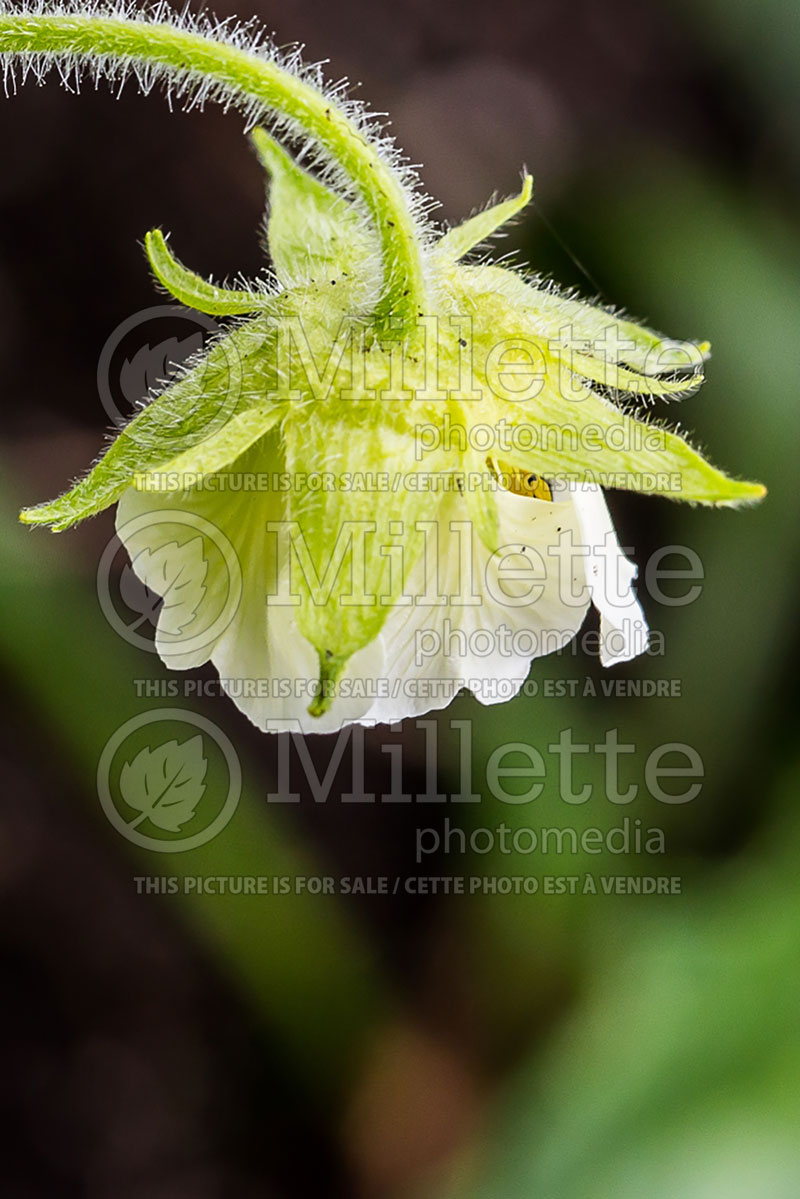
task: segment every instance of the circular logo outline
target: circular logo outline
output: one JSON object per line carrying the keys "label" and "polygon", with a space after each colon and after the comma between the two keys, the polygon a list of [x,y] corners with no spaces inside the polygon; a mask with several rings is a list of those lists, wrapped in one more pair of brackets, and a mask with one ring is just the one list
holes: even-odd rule
{"label": "circular logo outline", "polygon": [[[211,720],[197,713],[181,708],[159,708],[131,718],[116,730],[105,744],[98,763],[97,774],[98,799],[105,815],[111,824],[125,839],[141,848],[163,853],[185,852],[199,847],[216,837],[229,823],[238,807],[242,789],[242,773],[241,764],[232,742]],[[115,753],[133,732],[159,721],[175,721],[188,724],[209,735],[222,752],[228,769],[229,781],[228,794],[222,807],[210,825],[201,831],[181,840],[167,841],[147,836],[126,824],[114,802],[110,784],[110,773]]]}
{"label": "circular logo outline", "polygon": [[230,538],[208,519],[196,513],[179,509],[164,508],[140,513],[117,527],[114,537],[108,542],[99,560],[96,579],[96,590],[100,607],[110,627],[129,644],[146,652],[160,654],[156,639],[151,640],[125,624],[113,603],[110,586],[111,566],[120,548],[124,549],[133,570],[134,561],[121,532],[128,530],[131,537],[141,529],[166,524],[186,525],[202,536],[207,537],[218,550],[223,560],[228,578],[228,596],[220,612],[208,629],[183,642],[177,640],[173,643],[176,654],[190,654],[214,645],[229,627],[238,612],[243,592],[243,575],[239,556]]}
{"label": "circular logo outline", "polygon": [[[118,324],[106,340],[99,356],[96,377],[97,390],[102,407],[116,429],[125,428],[129,437],[138,445],[154,447],[161,439],[157,431],[153,430],[142,436],[131,430],[131,422],[137,412],[125,414],[121,412],[113,396],[110,382],[112,357],[128,333],[154,319],[167,317],[192,322],[216,339],[215,346],[226,346],[226,359],[233,349],[238,369],[229,368],[237,385],[228,385],[223,401],[196,439],[167,450],[169,458],[173,458],[185,450],[200,444],[224,425],[241,395],[242,373],[241,357],[229,339],[224,339],[224,330],[211,316],[179,304],[165,304],[151,306],[134,313]],[[154,399],[162,394],[177,381],[178,376],[159,381],[163,384]],[[149,391],[136,400],[141,404],[148,400]],[[177,363],[174,368],[179,372],[183,364]]]}

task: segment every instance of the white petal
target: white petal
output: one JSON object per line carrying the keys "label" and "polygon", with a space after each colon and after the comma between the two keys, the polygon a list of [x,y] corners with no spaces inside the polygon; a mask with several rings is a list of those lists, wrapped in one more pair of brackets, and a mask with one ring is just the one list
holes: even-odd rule
{"label": "white petal", "polygon": [[[184,499],[183,494],[142,492],[130,488],[120,498],[116,518],[116,532],[128,551],[135,574],[151,592],[162,597],[155,642],[159,655],[170,669],[186,670],[209,661],[215,646],[235,616],[242,596],[242,575],[239,554],[220,520],[219,496],[213,504],[210,493],[201,492]],[[226,503],[233,510],[227,524],[235,526],[240,505],[228,497]]]}
{"label": "white petal", "polygon": [[[392,609],[380,636],[391,695],[378,699],[366,716],[386,723],[446,706],[462,687],[468,687],[483,704],[501,703],[516,694],[529,674],[531,659],[561,648],[579,631],[589,603],[581,556],[568,563],[567,587],[559,572],[559,559],[549,552],[564,533],[579,533],[572,503],[550,503],[502,491],[497,494],[502,550],[491,556],[473,527],[467,521],[465,500],[459,495],[447,496],[438,514],[439,536],[438,579],[426,581],[424,560],[417,563],[409,578],[405,593],[423,601]],[[442,606],[431,602],[437,595],[447,598]],[[469,586],[468,569],[471,555],[473,588]]]}
{"label": "white petal", "polygon": [[586,559],[586,576],[593,604],[600,613],[601,663],[606,667],[629,660],[647,650],[650,631],[633,585],[638,569],[624,554],[619,544],[602,490],[592,483],[569,484],[569,491],[577,516],[583,544],[589,549]]}

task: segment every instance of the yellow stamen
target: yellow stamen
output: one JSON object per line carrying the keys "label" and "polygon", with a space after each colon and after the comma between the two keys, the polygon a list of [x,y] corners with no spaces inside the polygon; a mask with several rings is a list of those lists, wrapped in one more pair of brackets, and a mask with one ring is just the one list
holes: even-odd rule
{"label": "yellow stamen", "polygon": [[501,480],[503,485],[514,494],[530,498],[552,502],[552,490],[546,480],[537,474],[514,467],[509,466],[501,462],[495,464],[492,458],[487,458],[487,465],[492,473]]}

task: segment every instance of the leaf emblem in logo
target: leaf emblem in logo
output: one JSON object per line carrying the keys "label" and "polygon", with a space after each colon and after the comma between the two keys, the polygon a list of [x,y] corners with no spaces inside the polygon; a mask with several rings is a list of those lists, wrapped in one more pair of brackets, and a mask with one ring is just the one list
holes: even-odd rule
{"label": "leaf emblem in logo", "polygon": [[140,814],[129,823],[129,828],[135,828],[146,819],[163,831],[177,833],[194,816],[196,809],[206,790],[205,778],[209,764],[204,754],[202,735],[197,735],[180,744],[175,739],[153,749],[145,747],[131,761],[124,764],[120,774],[120,793],[126,804]]}
{"label": "leaf emblem in logo", "polygon": [[203,338],[201,333],[193,333],[182,339],[171,337],[153,346],[145,344],[129,359],[125,359],[120,371],[120,389],[126,401],[133,407],[146,396],[171,379],[180,364],[203,349]]}
{"label": "leaf emblem in logo", "polygon": [[156,624],[160,605],[162,633],[179,636],[194,619],[206,593],[205,581],[208,573],[208,563],[203,553],[203,538],[199,535],[182,545],[175,541],[163,544],[153,550],[143,549],[136,556],[131,566],[124,566],[120,579],[120,595],[126,605],[141,615],[132,627],[136,630],[144,621]]}

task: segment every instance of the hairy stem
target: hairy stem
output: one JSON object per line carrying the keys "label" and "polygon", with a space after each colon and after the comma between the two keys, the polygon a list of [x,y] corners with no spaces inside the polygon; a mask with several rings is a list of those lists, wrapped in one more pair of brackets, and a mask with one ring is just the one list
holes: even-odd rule
{"label": "hairy stem", "polygon": [[261,55],[200,33],[157,21],[112,16],[17,11],[0,13],[0,55],[7,61],[10,56],[48,55],[123,64],[149,64],[179,79],[192,78],[219,86],[225,99],[233,97],[249,106],[254,103],[286,117],[323,148],[351,180],[376,224],[382,248],[384,287],[376,316],[379,323],[412,323],[425,305],[425,286],[419,237],[402,183],[378,151],[348,117],[323,92]]}

